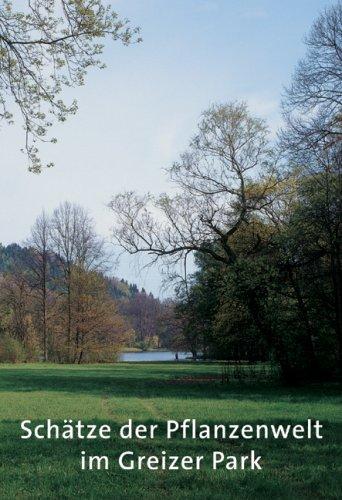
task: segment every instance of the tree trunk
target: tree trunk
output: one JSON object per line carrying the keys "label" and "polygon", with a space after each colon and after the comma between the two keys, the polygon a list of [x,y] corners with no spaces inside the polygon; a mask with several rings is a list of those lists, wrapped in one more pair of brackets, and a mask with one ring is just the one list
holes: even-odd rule
{"label": "tree trunk", "polygon": [[289,272],[290,281],[295,293],[298,308],[299,316],[299,321],[303,321],[305,329],[304,341],[303,343],[309,366],[309,378],[317,376],[319,368],[316,356],[314,350],[312,339],[313,335],[313,330],[309,319],[307,310],[302,294],[300,287],[295,277],[292,269],[290,269]]}
{"label": "tree trunk", "polygon": [[68,361],[71,362],[71,290],[70,277],[70,273],[68,273],[67,294],[67,305],[68,309],[67,313],[68,313],[67,325],[67,329],[68,357]]}
{"label": "tree trunk", "polygon": [[46,293],[45,286],[44,284],[43,291],[43,337],[44,361],[47,362],[48,360],[48,350],[47,339],[47,335],[46,306]]}
{"label": "tree trunk", "polygon": [[339,347],[339,368],[340,376],[342,376],[342,302],[341,281],[342,283],[341,273],[340,245],[336,244],[331,256],[331,269],[333,288],[334,295],[335,315],[335,329],[338,343]]}
{"label": "tree trunk", "polygon": [[44,251],[43,258],[43,277],[42,275],[43,280],[42,284],[43,302],[43,343],[44,357],[44,361],[47,362],[48,360],[48,350],[47,327],[47,260],[46,251]]}
{"label": "tree trunk", "polygon": [[274,350],[277,362],[279,363],[284,380],[289,383],[293,383],[296,382],[296,374],[288,359],[285,347],[281,339],[273,330],[270,325],[266,322],[264,318],[254,290],[250,290],[248,293],[248,300],[247,300],[249,312],[261,334],[264,336],[269,347]]}

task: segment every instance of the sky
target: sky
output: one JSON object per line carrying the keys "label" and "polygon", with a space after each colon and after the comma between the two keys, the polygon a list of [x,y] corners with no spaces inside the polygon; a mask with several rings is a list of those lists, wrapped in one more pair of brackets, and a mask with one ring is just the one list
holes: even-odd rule
{"label": "sky", "polygon": [[[170,190],[164,170],[176,160],[195,131],[201,112],[214,103],[241,99],[247,102],[252,112],[267,120],[273,134],[281,124],[280,101],[284,86],[288,84],[297,61],[305,52],[303,39],[317,15],[332,2],[323,0],[116,0],[110,2],[118,13],[140,27],[144,42],[127,47],[111,42],[106,43],[104,55],[107,68],[103,70],[90,70],[85,87],[74,89],[69,96],[78,99],[79,112],[65,123],[53,129],[59,143],[42,148],[44,159],[55,163],[54,167],[36,175],[28,172],[25,157],[20,151],[24,138],[23,131],[18,125],[0,127],[0,211],[1,243],[24,242],[35,219],[44,208],[48,213],[65,200],[83,205],[94,219],[98,232],[110,241],[113,217],[107,205],[113,195],[126,190],[157,193]],[[162,294],[160,269],[154,268],[141,270],[141,260],[123,254],[112,273],[158,295]]]}

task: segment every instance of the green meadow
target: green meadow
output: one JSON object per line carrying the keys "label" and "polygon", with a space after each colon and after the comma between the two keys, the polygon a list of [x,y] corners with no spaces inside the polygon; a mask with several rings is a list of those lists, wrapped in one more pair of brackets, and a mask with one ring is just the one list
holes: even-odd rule
{"label": "green meadow", "polygon": [[[332,384],[290,388],[270,383],[249,384],[241,382],[220,383],[220,366],[216,364],[166,363],[141,364],[120,363],[112,365],[85,365],[81,366],[42,364],[0,365],[0,499],[23,498],[96,498],[129,499],[142,498],[203,499],[267,498],[278,499],[322,498],[341,498],[342,419],[340,386]],[[49,418],[60,423],[65,419],[82,419],[83,423],[110,424],[115,431],[130,418],[136,423],[159,424],[162,432],[167,419],[181,420],[194,417],[200,423],[246,423],[253,424],[306,423],[308,418],[319,419],[323,424],[323,440],[284,440],[242,441],[175,439],[167,440],[160,431],[154,439],[124,441],[115,437],[110,440],[80,441],[21,439],[20,421],[30,419],[38,424]],[[215,450],[238,456],[248,453],[253,448],[262,458],[263,469],[259,471],[244,470],[230,471],[223,468],[213,471],[208,460],[200,471],[137,470],[126,471],[119,468],[116,461],[122,451],[131,450],[138,455],[160,455],[163,450],[172,455],[204,455],[209,458]],[[81,471],[80,460],[82,449],[89,455],[109,455],[110,470]]]}

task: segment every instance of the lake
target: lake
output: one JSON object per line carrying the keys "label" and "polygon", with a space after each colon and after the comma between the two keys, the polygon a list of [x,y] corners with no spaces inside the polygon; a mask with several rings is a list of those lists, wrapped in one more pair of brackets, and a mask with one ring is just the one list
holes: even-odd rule
{"label": "lake", "polygon": [[[138,362],[165,361],[175,361],[175,353],[171,351],[145,351],[141,352],[125,352],[121,353],[120,357],[120,361]],[[178,352],[178,360],[184,360],[191,357],[191,353],[183,352]]]}

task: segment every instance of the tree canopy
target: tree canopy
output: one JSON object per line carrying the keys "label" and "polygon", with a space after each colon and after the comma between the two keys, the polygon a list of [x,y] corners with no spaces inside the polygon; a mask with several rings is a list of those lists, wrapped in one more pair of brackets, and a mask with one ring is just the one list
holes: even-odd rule
{"label": "tree canopy", "polygon": [[[65,88],[83,85],[88,70],[92,67],[104,68],[101,56],[106,38],[121,42],[125,45],[139,41],[139,28],[131,27],[127,19],[120,18],[110,5],[106,5],[102,0],[27,0],[23,2],[8,0],[0,0],[0,120],[11,124],[14,119],[21,119],[25,133],[23,150],[27,156],[30,170],[38,174],[44,166],[39,153],[39,142],[56,142],[56,138],[51,135],[50,130],[55,120],[62,122],[77,111],[77,100],[67,103],[62,96]],[[51,162],[47,162],[46,166],[52,166]]]}

